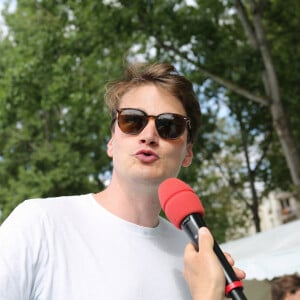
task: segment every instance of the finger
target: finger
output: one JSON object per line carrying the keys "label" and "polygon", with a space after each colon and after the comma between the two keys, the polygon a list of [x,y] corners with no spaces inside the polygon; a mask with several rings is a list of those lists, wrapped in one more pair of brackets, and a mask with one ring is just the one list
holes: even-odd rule
{"label": "finger", "polygon": [[246,273],[242,270],[236,267],[233,267],[235,262],[231,255],[229,253],[225,252],[224,253],[224,254],[226,258],[229,263],[233,268],[235,272],[236,275],[240,280],[245,278],[246,277]]}
{"label": "finger", "polygon": [[233,269],[235,273],[239,280],[242,280],[246,278],[246,273],[242,270],[238,268],[234,267]]}
{"label": "finger", "polygon": [[231,266],[233,266],[235,262],[231,255],[229,253],[225,252],[224,253],[224,254],[227,260]]}

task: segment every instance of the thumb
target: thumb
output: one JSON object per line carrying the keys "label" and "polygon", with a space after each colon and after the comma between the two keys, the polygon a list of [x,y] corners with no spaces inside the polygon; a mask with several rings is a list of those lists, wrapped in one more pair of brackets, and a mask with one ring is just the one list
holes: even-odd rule
{"label": "thumb", "polygon": [[212,248],[213,250],[214,240],[212,235],[210,232],[207,227],[200,227],[198,231],[198,244],[199,250],[203,251],[207,250],[211,251]]}

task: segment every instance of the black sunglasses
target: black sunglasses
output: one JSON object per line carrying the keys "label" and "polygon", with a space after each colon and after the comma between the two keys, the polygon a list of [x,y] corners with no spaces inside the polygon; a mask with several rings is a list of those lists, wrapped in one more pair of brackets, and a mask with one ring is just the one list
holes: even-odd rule
{"label": "black sunglasses", "polygon": [[139,109],[127,108],[123,108],[121,109],[116,109],[114,112],[113,123],[117,118],[119,128],[126,134],[136,135],[140,133],[146,126],[152,117],[155,121],[156,129],[160,137],[164,139],[176,139],[180,137],[184,132],[186,127],[190,131],[191,127],[190,120],[188,117],[173,113],[163,113],[156,116],[152,115],[148,115],[143,111]]}

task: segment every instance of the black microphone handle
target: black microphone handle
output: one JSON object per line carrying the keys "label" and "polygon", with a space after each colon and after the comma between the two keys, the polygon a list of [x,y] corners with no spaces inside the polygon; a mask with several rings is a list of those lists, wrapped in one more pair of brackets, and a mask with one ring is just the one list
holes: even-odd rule
{"label": "black microphone handle", "polygon": [[[192,241],[198,250],[198,231],[200,227],[207,227],[203,219],[200,214],[196,213],[190,215],[185,218],[181,224],[181,228],[185,231]],[[214,239],[214,245],[213,249],[219,260],[220,261],[224,271],[226,282],[226,286],[231,284],[235,285],[235,283],[240,281],[236,276],[233,269],[227,260],[223,252],[220,248]],[[232,288],[228,294],[228,298],[229,297],[235,300],[247,300],[243,292],[243,286],[238,286]]]}

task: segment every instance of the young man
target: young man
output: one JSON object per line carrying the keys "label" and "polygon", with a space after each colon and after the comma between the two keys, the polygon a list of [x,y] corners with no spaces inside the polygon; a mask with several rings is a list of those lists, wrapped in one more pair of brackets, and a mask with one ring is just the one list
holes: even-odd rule
{"label": "young man", "polygon": [[[107,147],[107,153],[114,163],[111,181],[107,188],[99,193],[76,196],[29,200],[19,205],[3,224],[0,230],[0,299],[12,300],[29,299],[65,300],[102,299],[142,300],[164,299],[180,300],[185,299],[199,299],[214,300],[223,299],[224,289],[224,277],[220,266],[212,250],[212,239],[208,232],[200,232],[200,238],[202,242],[199,253],[190,244],[185,251],[185,270],[183,276],[183,253],[188,240],[184,234],[159,216],[161,208],[158,197],[158,187],[163,180],[177,176],[182,167],[187,167],[191,164],[193,156],[192,145],[200,124],[200,108],[190,82],[182,76],[170,64],[156,64],[152,65],[133,65],[128,68],[123,80],[112,83],[108,86],[106,97],[108,107],[112,115],[112,135]],[[243,277],[244,273],[238,273],[239,277]],[[207,257],[204,261],[201,257]]]}

